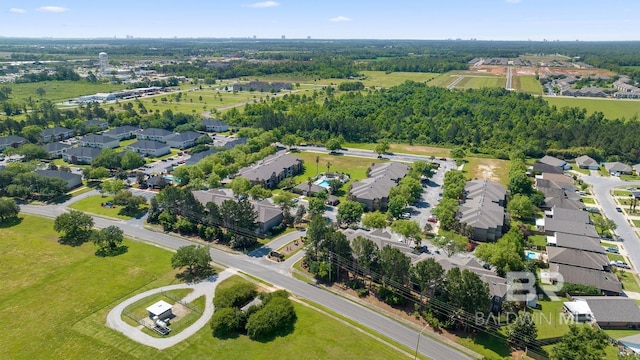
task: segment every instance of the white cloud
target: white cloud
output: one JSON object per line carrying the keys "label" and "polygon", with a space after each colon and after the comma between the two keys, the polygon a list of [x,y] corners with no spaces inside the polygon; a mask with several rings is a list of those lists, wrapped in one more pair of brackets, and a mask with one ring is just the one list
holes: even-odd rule
{"label": "white cloud", "polygon": [[257,8],[264,8],[275,7],[280,5],[278,2],[274,1],[265,1],[263,2],[258,2],[251,4],[248,5],[248,7]]}
{"label": "white cloud", "polygon": [[347,22],[352,20],[351,18],[344,16],[339,16],[331,18],[330,17],[329,21],[334,22]]}
{"label": "white cloud", "polygon": [[9,12],[17,14],[21,14],[26,13],[26,11],[25,9],[17,8],[11,8],[10,7]]}
{"label": "white cloud", "polygon": [[507,3],[516,4],[521,2],[521,0],[506,0]]}
{"label": "white cloud", "polygon": [[37,11],[42,12],[46,12],[59,13],[68,11],[70,9],[66,8],[57,6],[44,6],[36,9]]}

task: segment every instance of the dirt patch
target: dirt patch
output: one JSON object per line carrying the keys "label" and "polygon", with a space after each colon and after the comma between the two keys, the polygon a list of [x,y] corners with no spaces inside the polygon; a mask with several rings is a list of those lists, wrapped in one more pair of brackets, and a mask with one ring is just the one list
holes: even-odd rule
{"label": "dirt patch", "polygon": [[499,179],[496,175],[494,171],[496,167],[489,165],[479,165],[477,170],[474,175],[478,178],[491,180],[494,181],[499,181]]}
{"label": "dirt patch", "polygon": [[296,251],[304,246],[302,239],[298,239],[289,243],[278,250],[278,252],[286,256],[290,254],[295,253]]}
{"label": "dirt patch", "polygon": [[401,153],[408,153],[412,154],[432,156],[439,157],[450,157],[450,149],[445,148],[425,146],[419,145],[397,144],[391,144],[391,151]]}
{"label": "dirt patch", "polygon": [[172,324],[173,323],[183,318],[191,312],[192,310],[185,306],[179,303],[175,303],[172,307],[172,311],[175,317],[171,319]]}

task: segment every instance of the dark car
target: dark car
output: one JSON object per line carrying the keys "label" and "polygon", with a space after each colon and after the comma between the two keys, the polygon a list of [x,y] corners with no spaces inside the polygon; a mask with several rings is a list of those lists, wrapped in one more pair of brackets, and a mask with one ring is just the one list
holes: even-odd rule
{"label": "dark car", "polygon": [[620,207],[616,207],[616,211],[618,212],[622,212],[622,208]]}

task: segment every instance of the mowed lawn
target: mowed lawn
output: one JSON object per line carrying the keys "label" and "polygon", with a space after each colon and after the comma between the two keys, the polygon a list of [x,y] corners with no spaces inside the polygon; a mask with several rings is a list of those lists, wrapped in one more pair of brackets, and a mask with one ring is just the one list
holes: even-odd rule
{"label": "mowed lawn", "polygon": [[514,88],[519,91],[528,93],[536,95],[543,95],[543,90],[542,86],[538,80],[533,76],[514,76],[513,78],[514,84]]}
{"label": "mowed lawn", "polygon": [[145,213],[148,208],[148,204],[142,205],[137,213],[131,213],[125,212],[123,207],[118,205],[114,207],[110,207],[100,206],[103,204],[113,201],[113,197],[109,196],[93,195],[80,200],[70,205],[70,207],[74,209],[99,215],[127,220],[140,217]]}
{"label": "mowed lawn", "polygon": [[101,92],[110,92],[124,89],[125,85],[97,83],[91,83],[84,81],[45,81],[47,82],[27,83],[23,83],[17,84],[13,83],[3,84],[3,86],[7,86],[11,88],[10,100],[20,102],[25,101],[30,97],[35,101],[42,99],[36,94],[36,89],[41,88],[45,90],[43,98],[51,101],[55,103],[69,100],[69,99],[85,95],[89,95]]}
{"label": "mowed lawn", "polygon": [[506,77],[502,76],[465,76],[462,80],[455,85],[455,88],[470,89],[477,89],[487,87],[506,87]]}
{"label": "mowed lawn", "polygon": [[104,258],[95,256],[95,247],[92,243],[73,248],[57,243],[58,235],[52,230],[53,220],[21,215],[23,219],[19,225],[0,228],[0,278],[3,290],[0,294],[0,306],[3,310],[3,325],[0,329],[0,346],[3,358],[10,359],[255,359],[297,359],[306,358],[329,359],[339,358],[350,359],[372,358],[399,359],[407,357],[363,333],[304,306],[295,304],[298,320],[292,334],[267,342],[254,342],[245,337],[223,340],[212,338],[208,325],[188,339],[171,348],[161,351],[136,343],[105,325],[106,315],[115,305],[137,293],[176,282],[170,266],[171,252],[141,243],[125,241],[130,250],[121,256]]}
{"label": "mowed lawn", "polygon": [[609,119],[616,119],[623,118],[630,119],[634,116],[640,117],[640,100],[628,100],[606,99],[559,97],[544,97],[550,105],[554,105],[559,108],[566,107],[574,107],[585,108],[588,114],[591,114],[597,111],[601,112]]}
{"label": "mowed lawn", "polygon": [[[450,157],[450,149],[448,148],[432,146],[421,145],[399,144],[391,143],[389,152],[429,156],[433,156],[438,158],[443,157]],[[374,150],[376,144],[372,143],[344,143],[342,148],[348,148],[368,150]]]}
{"label": "mowed lawn", "polygon": [[365,77],[364,80],[352,80],[331,78],[327,79],[323,79],[316,81],[316,84],[325,85],[338,85],[343,82],[352,81],[361,81],[365,86],[369,87],[373,86],[378,87],[384,87],[386,88],[402,84],[407,81],[424,82],[429,82],[440,75],[436,73],[416,72],[390,72],[388,73],[384,71],[362,71],[358,72]]}
{"label": "mowed lawn", "polygon": [[[294,177],[296,184],[306,182],[310,176],[312,178],[318,173],[322,173],[327,171],[327,163],[330,163],[329,171],[344,173],[350,175],[350,181],[342,188],[346,190],[351,182],[365,179],[367,170],[372,164],[385,162],[377,159],[373,159],[340,155],[331,155],[322,153],[308,152],[293,153],[293,155],[302,159],[304,163],[304,172]],[[316,157],[319,161],[316,165]]]}

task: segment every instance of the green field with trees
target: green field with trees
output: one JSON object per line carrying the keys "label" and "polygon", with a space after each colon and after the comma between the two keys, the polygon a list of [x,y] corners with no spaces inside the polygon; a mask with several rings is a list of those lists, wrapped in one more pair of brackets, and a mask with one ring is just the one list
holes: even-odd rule
{"label": "green field with trees", "polygon": [[622,100],[606,99],[584,98],[558,97],[545,97],[545,99],[549,104],[558,108],[569,107],[575,107],[587,109],[587,114],[592,114],[596,112],[602,112],[607,119],[619,119],[636,120],[640,119],[640,101],[636,100]]}

